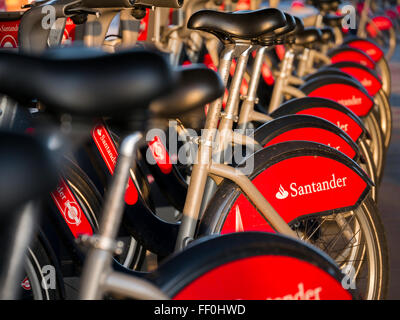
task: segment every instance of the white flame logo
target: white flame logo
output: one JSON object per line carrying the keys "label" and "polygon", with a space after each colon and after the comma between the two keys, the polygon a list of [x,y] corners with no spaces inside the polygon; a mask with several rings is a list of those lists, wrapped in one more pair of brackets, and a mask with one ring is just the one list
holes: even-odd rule
{"label": "white flame logo", "polygon": [[283,199],[287,198],[289,194],[288,193],[282,186],[283,185],[280,185],[279,190],[276,194],[276,198],[279,199]]}
{"label": "white flame logo", "polygon": [[64,213],[67,220],[70,224],[80,225],[81,222],[80,217],[80,213],[78,209],[76,208],[75,203],[71,203],[70,201],[66,201],[65,205],[65,209]]}

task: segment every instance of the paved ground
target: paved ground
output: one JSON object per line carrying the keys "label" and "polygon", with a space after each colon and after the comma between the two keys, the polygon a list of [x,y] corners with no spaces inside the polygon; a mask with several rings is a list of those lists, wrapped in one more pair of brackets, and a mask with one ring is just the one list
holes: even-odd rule
{"label": "paved ground", "polygon": [[381,212],[386,231],[390,255],[390,272],[389,299],[400,299],[400,251],[399,247],[400,239],[400,47],[399,47],[390,65],[392,76],[392,91],[391,102],[393,113],[393,132],[391,144],[388,151],[384,176],[379,192],[379,208]]}

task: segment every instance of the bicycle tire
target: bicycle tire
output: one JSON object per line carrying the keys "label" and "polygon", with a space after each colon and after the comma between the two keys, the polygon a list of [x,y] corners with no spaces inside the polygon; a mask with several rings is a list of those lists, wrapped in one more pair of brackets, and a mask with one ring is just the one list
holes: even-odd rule
{"label": "bicycle tire", "polygon": [[[320,251],[298,240],[281,235],[258,232],[245,232],[220,236],[208,236],[192,242],[186,249],[164,262],[157,271],[155,282],[165,292],[174,299],[303,299],[307,296],[300,294],[300,290],[311,287],[307,282],[311,276],[316,282],[329,278],[332,290],[339,290],[340,294],[336,296],[324,297],[330,299],[350,298],[357,295],[354,290],[346,291],[342,286],[344,276],[329,257]],[[307,266],[301,272],[299,268],[292,268],[300,265]],[[304,270],[314,270],[311,275]],[[292,290],[298,294],[286,294]],[[326,286],[321,290],[329,290]]]}
{"label": "bicycle tire", "polygon": [[[24,299],[45,300],[58,300],[63,299],[65,295],[63,283],[55,273],[60,271],[58,266],[54,266],[57,262],[49,251],[49,247],[45,243],[43,236],[38,234],[31,245],[28,249],[27,258],[25,264],[25,274],[21,284],[20,296]],[[53,279],[50,278],[50,284],[48,287],[42,284],[47,282],[44,273],[44,266],[50,266],[55,269],[50,269],[49,277],[53,276],[57,277]]]}

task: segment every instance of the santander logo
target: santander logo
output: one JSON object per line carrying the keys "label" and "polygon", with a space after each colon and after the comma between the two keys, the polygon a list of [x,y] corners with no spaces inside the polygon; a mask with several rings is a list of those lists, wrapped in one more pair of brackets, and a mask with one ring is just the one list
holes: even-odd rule
{"label": "santander logo", "polygon": [[165,158],[164,151],[164,147],[159,140],[155,140],[151,145],[151,147],[150,147],[153,152],[153,155],[156,159],[158,163],[165,163],[166,159]]}
{"label": "santander logo", "polygon": [[25,277],[23,281],[21,283],[21,287],[25,290],[31,290],[30,282],[29,281],[27,277]]}
{"label": "santander logo", "polygon": [[289,194],[282,186],[283,185],[280,185],[279,190],[276,194],[276,198],[279,199],[283,199],[287,198]]}
{"label": "santander logo", "polygon": [[81,222],[81,216],[82,214],[78,204],[67,197],[66,192],[68,193],[68,190],[64,190],[64,186],[63,185],[59,185],[54,193],[54,196],[52,193],[53,199],[55,195],[55,199],[57,204],[60,208],[64,216],[67,223],[79,226]]}
{"label": "santander logo", "polygon": [[80,225],[81,221],[81,212],[79,208],[75,202],[66,201],[64,205],[65,205],[64,215],[68,223],[71,224]]}
{"label": "santander logo", "polygon": [[334,173],[333,175],[332,173],[330,181],[329,179],[323,181],[317,182],[311,182],[310,184],[300,185],[298,186],[296,182],[290,183],[289,187],[291,192],[286,191],[280,184],[279,190],[275,195],[277,199],[281,200],[286,199],[289,195],[293,198],[300,196],[327,191],[338,188],[342,188],[346,187],[347,177],[336,178]]}

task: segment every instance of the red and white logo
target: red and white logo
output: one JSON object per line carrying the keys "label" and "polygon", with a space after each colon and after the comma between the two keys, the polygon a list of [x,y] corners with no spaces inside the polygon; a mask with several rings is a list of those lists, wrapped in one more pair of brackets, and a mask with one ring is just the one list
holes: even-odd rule
{"label": "red and white logo", "polygon": [[[92,137],[106,165],[110,173],[113,174],[116,165],[118,154],[116,147],[112,139],[105,126],[101,122],[93,128]],[[130,205],[132,205],[136,203],[138,199],[138,193],[136,187],[131,178],[130,178],[127,185],[125,196],[125,202]]]}
{"label": "red and white logo", "polygon": [[302,196],[304,195],[326,191],[337,188],[343,188],[347,186],[346,183],[347,177],[337,178],[336,179],[335,174],[331,174],[332,179],[318,182],[312,182],[308,184],[303,185],[299,185],[298,186],[296,182],[292,182],[289,187],[291,192],[290,195],[280,184],[279,190],[276,194],[276,199],[286,199],[289,195],[292,197]]}
{"label": "red and white logo", "polygon": [[74,202],[67,201],[64,203],[65,207],[63,213],[67,222],[70,224],[73,224],[79,226],[81,222],[81,211],[78,205]]}
{"label": "red and white logo", "polygon": [[172,170],[172,164],[168,152],[160,138],[156,135],[152,141],[148,143],[148,145],[156,162],[162,173],[167,174],[169,174]]}
{"label": "red and white logo", "polygon": [[0,47],[3,48],[17,48],[18,46],[18,35],[19,21],[4,21],[0,22]]}
{"label": "red and white logo", "polygon": [[56,190],[51,193],[51,196],[57,207],[59,211],[75,238],[82,234],[92,235],[93,231],[91,226],[88,220],[83,212],[74,195],[65,181],[62,177]]}
{"label": "red and white logo", "polygon": [[25,277],[21,283],[21,287],[25,290],[31,290],[30,282],[29,281],[27,277]]}

